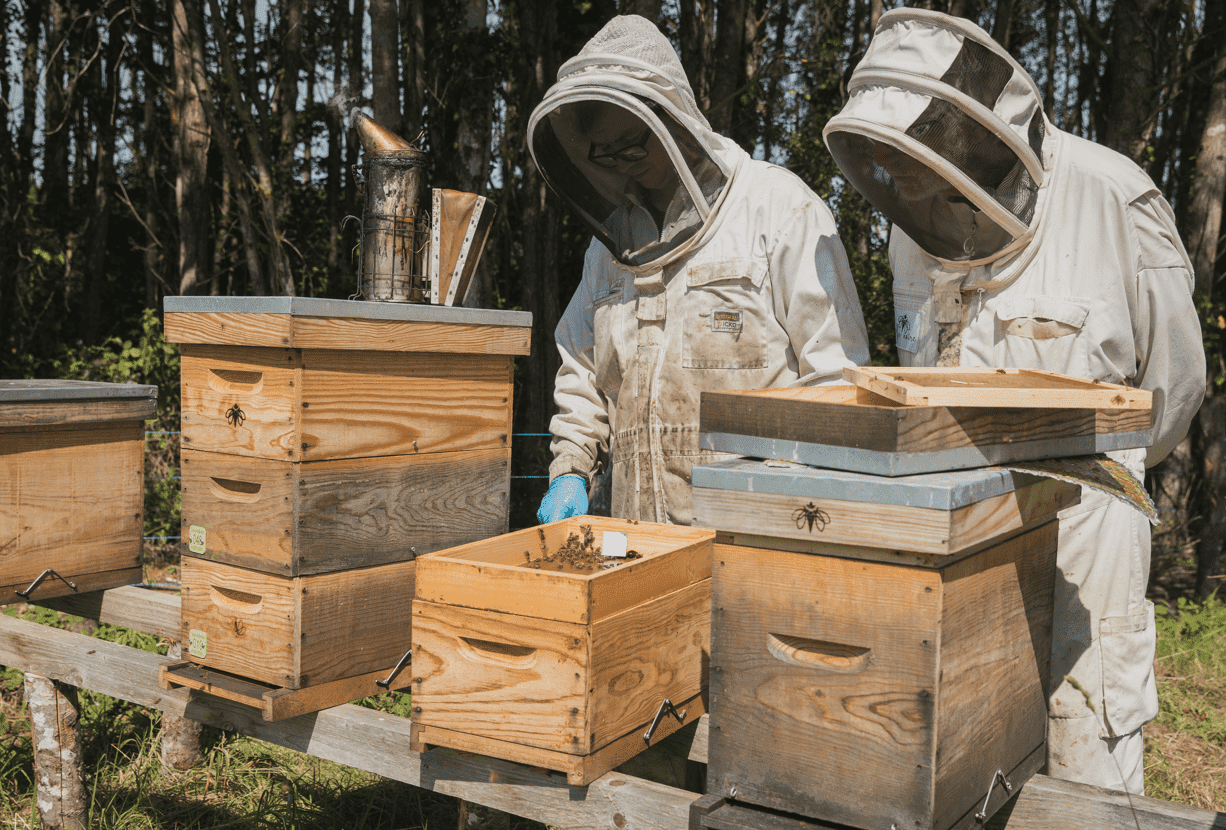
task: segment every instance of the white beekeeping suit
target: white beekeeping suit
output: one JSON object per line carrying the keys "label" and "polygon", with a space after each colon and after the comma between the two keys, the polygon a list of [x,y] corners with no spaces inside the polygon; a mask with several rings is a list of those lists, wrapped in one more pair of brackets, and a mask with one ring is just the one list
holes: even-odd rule
{"label": "white beekeeping suit", "polygon": [[[848,104],[825,128],[826,143],[849,181],[890,219],[897,344],[903,365],[1034,368],[1143,388],[1154,392],[1153,446],[1114,454],[1140,478],[1181,440],[1203,397],[1205,366],[1199,323],[1192,301],[1192,270],[1169,207],[1143,170],[1113,151],[1055,129],[1045,118],[1037,88],[1025,71],[980,28],[960,18],[901,8],[883,15],[869,48],[850,79]],[[1152,668],[1155,634],[1152,604],[1145,599],[1150,557],[1149,525],[1139,512],[1085,488],[1081,504],[1061,512],[1049,691],[1048,772],[1053,776],[1143,792],[1141,726],[1158,713]]]}
{"label": "white beekeeping suit", "polygon": [[558,412],[552,420],[551,490],[567,473],[590,479],[611,458],[613,516],[688,525],[691,516],[690,467],[728,456],[699,449],[699,403],[702,390],[760,388],[839,381],[843,367],[868,362],[865,325],[848,265],[830,210],[797,177],[780,167],[753,160],[732,141],[715,134],[699,111],[676,53],[657,27],[639,16],[614,17],[559,73],[557,82],[530,116],[529,149],[548,182],[594,230],[581,282],[554,334],[563,361],[554,385]]}

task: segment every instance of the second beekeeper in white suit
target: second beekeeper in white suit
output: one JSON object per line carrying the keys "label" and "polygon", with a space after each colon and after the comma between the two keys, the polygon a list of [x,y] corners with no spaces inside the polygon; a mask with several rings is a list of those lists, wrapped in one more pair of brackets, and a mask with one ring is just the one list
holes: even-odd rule
{"label": "second beekeeper in white suit", "polygon": [[747,389],[839,381],[843,367],[867,363],[867,335],[848,263],[829,209],[803,182],[783,168],[752,159],[737,144],[713,132],[698,109],[682,66],[667,39],[646,19],[632,15],[614,18],[559,72],[557,81],[531,115],[528,146],[545,179],[594,230],[581,281],[554,334],[563,361],[556,379],[550,486],[537,517],[545,522],[587,512],[587,485],[606,463],[612,464],[611,513],[617,517],[688,525],[691,516],[690,467],[728,456],[699,449],[699,403],[702,390]]}
{"label": "second beekeeper in white suit", "polygon": [[[1203,398],[1205,366],[1199,322],[1192,300],[1192,270],[1169,206],[1143,171],[1120,154],[1054,128],[1045,118],[1037,86],[1021,66],[980,28],[962,19],[922,10],[898,9],[883,15],[868,50],[850,78],[848,103],[824,130],[827,146],[849,181],[893,223],[889,251],[893,273],[897,344],[902,365],[1032,368],[1147,389],[1153,392],[1153,446],[1112,453],[1140,478],[1182,439]],[[1080,504],[1060,513],[1047,739],[1048,774],[1112,788],[1143,792],[1142,725],[1157,715],[1158,702],[1152,669],[1155,641],[1153,606],[1145,597],[1150,561],[1150,524],[1137,510],[1084,487]]]}

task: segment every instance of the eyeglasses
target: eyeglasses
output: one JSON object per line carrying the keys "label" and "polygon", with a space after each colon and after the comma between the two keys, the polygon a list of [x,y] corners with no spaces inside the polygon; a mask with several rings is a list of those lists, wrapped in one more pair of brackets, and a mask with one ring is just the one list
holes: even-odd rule
{"label": "eyeglasses", "polygon": [[588,160],[594,164],[603,168],[612,168],[623,162],[634,162],[644,159],[649,153],[645,146],[652,135],[651,129],[646,129],[639,139],[613,152],[597,154],[595,150],[597,145],[593,143],[589,149]]}

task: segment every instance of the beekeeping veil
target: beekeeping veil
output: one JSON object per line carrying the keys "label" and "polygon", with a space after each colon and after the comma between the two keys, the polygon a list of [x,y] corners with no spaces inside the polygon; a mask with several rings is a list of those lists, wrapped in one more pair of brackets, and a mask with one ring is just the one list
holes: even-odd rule
{"label": "beekeeping veil", "polygon": [[[713,132],[697,106],[688,80],[671,44],[650,21],[636,15],[613,17],[558,73],[558,79],[531,115],[528,130],[528,148],[549,185],[569,202],[618,261],[636,273],[654,272],[700,244],[744,155],[731,151],[731,143]],[[653,154],[665,153],[676,174],[676,186],[663,217],[663,227],[654,229],[630,218],[629,203],[644,201],[644,194],[626,170],[628,163],[604,168],[590,159],[604,149],[604,137],[590,135],[594,113],[609,105],[622,108],[647,126],[660,145],[650,144]]]}
{"label": "beekeeping veil", "polygon": [[1039,189],[1044,177],[1042,145],[1047,130],[1037,87],[1021,66],[980,28],[966,20],[920,9],[897,9],[882,15],[866,54],[849,79],[849,101],[827,125],[823,134],[830,152],[848,181],[891,221],[931,255],[947,261],[977,262],[996,258],[1023,245],[1031,235]]}

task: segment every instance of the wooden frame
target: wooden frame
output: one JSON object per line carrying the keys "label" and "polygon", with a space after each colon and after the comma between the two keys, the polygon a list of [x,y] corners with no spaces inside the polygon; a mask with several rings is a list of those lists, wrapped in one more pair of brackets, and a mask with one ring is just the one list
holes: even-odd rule
{"label": "wooden frame", "polygon": [[1149,410],[1152,406],[1152,393],[1122,385],[1091,381],[1052,372],[1028,369],[984,368],[912,368],[844,367],[843,377],[856,385],[905,405],[952,406],[985,406],[1019,408],[1046,408],[1057,407]]}

